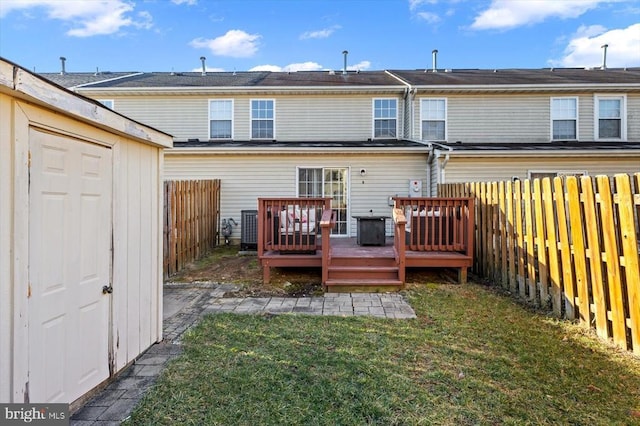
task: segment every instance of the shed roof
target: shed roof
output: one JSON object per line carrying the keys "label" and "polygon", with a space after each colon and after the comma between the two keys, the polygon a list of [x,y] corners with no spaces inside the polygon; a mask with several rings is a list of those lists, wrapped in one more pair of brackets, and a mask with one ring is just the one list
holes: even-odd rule
{"label": "shed roof", "polygon": [[173,143],[171,135],[147,125],[138,122],[108,108],[95,100],[76,93],[41,76],[33,73],[12,62],[0,57],[0,91],[51,109],[89,124],[127,137],[146,144],[167,148],[171,147]]}

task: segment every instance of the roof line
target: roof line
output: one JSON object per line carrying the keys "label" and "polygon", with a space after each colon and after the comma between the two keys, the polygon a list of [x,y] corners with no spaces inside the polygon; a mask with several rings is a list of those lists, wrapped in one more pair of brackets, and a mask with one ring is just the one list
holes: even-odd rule
{"label": "roof line", "polygon": [[69,89],[82,88],[93,85],[94,84],[99,84],[107,82],[110,82],[132,77],[143,75],[146,73],[144,72],[136,72],[134,73],[125,75],[97,81],[85,83],[74,86],[73,86]]}

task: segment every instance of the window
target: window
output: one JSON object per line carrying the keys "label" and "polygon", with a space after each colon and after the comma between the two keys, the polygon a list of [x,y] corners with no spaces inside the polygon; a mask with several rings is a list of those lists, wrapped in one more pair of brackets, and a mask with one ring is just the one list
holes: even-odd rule
{"label": "window", "polygon": [[274,124],[274,100],[251,100],[251,139],[275,139]]}
{"label": "window", "polygon": [[446,115],[447,103],[446,99],[421,99],[421,140],[429,140],[446,141]]}
{"label": "window", "polygon": [[624,96],[595,96],[595,112],[596,116],[595,123],[596,128],[595,131],[597,139],[620,140],[626,139],[625,103],[626,99]]}
{"label": "window", "polygon": [[574,176],[579,177],[588,175],[586,171],[529,171],[528,174],[530,180],[539,179],[541,180],[545,178],[550,178],[552,179],[556,177]]}
{"label": "window", "polygon": [[397,138],[397,99],[374,99],[374,138]]}
{"label": "window", "polygon": [[233,139],[233,100],[209,100],[209,139]]}
{"label": "window", "polygon": [[577,108],[578,102],[577,98],[570,97],[572,98],[551,98],[551,109],[552,131],[552,140],[578,140],[577,131]]}
{"label": "window", "polygon": [[98,102],[99,102],[108,108],[113,110],[114,105],[114,101],[112,100],[98,100]]}

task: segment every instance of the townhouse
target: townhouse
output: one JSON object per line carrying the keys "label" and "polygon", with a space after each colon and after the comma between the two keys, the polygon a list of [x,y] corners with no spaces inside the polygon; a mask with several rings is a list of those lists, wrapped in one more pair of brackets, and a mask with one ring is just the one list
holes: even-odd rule
{"label": "townhouse", "polygon": [[[83,74],[44,74],[47,78],[103,103],[118,112],[173,135],[175,148],[165,151],[165,179],[222,179],[221,216],[239,221],[241,210],[256,209],[257,197],[330,196],[338,219],[333,234],[337,236],[355,236],[356,216],[364,214],[388,214],[392,195],[435,196],[438,183],[532,178],[568,174],[599,174],[632,173],[640,170],[640,68],[618,69],[544,69],[451,70],[437,69],[369,71],[265,72],[109,73],[88,77],[91,81],[78,84]],[[235,229],[232,238],[240,237],[240,229]]]}

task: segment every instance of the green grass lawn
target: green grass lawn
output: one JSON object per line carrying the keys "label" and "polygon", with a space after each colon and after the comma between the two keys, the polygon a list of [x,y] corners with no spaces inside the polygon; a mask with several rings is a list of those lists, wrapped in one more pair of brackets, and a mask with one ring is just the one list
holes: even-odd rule
{"label": "green grass lawn", "polygon": [[479,285],[444,285],[427,285],[406,293],[419,318],[413,320],[391,320],[366,317],[318,317],[295,315],[244,315],[222,314],[208,317],[184,338],[184,355],[171,362],[157,384],[145,397],[132,416],[129,424],[202,425],[429,425],[523,424],[542,425],[640,425],[640,360],[597,341],[590,333],[570,323],[557,321],[518,305],[511,300]]}

